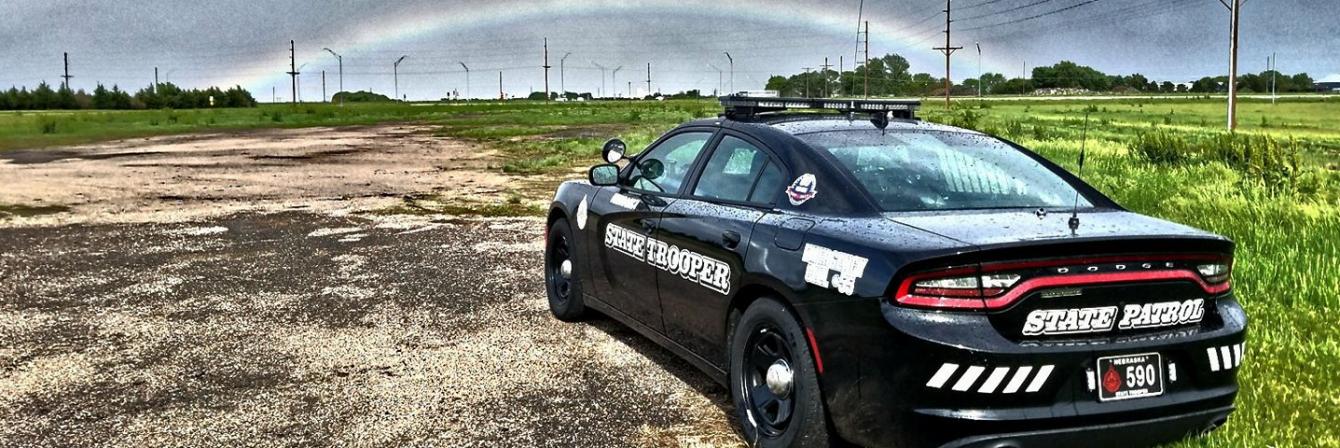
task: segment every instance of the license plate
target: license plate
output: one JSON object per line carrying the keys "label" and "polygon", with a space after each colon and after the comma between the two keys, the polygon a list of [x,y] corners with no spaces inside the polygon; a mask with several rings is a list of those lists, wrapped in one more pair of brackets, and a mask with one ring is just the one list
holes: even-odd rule
{"label": "license plate", "polygon": [[1097,362],[1099,400],[1105,402],[1158,396],[1164,393],[1164,367],[1159,353],[1145,353],[1147,354],[1125,355],[1099,358]]}

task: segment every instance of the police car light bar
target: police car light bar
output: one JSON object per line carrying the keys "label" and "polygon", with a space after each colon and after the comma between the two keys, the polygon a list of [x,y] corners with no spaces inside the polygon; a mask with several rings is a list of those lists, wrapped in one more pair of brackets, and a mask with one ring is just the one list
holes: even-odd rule
{"label": "police car light bar", "polygon": [[719,98],[727,117],[732,119],[745,118],[765,113],[793,110],[832,110],[844,113],[853,113],[860,112],[867,113],[888,112],[896,119],[916,119],[916,111],[920,106],[920,100],[886,100],[770,97],[730,95]]}

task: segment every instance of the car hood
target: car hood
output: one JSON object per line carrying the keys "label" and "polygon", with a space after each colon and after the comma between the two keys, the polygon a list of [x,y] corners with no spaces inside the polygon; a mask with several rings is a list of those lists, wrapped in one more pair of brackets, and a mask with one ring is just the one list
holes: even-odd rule
{"label": "car hood", "polygon": [[1007,210],[975,210],[970,211],[920,212],[897,212],[884,214],[892,221],[981,248],[1032,242],[1050,242],[1094,240],[1188,238],[1225,240],[1224,238],[1190,227],[1134,213],[1117,210],[1084,210],[1079,213],[1080,226],[1073,233],[1067,224],[1071,215],[1068,211],[1054,211],[1043,214],[1033,211]]}

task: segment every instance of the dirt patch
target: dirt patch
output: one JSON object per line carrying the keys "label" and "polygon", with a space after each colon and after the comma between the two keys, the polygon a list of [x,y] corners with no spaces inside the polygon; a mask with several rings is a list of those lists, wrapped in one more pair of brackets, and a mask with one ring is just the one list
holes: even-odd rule
{"label": "dirt patch", "polygon": [[559,322],[547,312],[540,268],[543,220],[530,218],[355,217],[299,212],[232,215],[189,223],[110,224],[8,229],[0,244],[0,372],[0,446],[380,446],[739,446],[728,412],[726,391],[684,361],[618,323],[600,318],[577,324]]}
{"label": "dirt patch", "polygon": [[482,204],[501,203],[516,195],[513,187],[521,178],[502,174],[497,154],[480,144],[432,135],[435,127],[412,125],[382,125],[334,128],[279,129],[147,138],[65,148],[0,153],[0,204],[15,204],[33,213],[13,212],[0,207],[0,219],[19,226],[79,223],[148,222],[178,222],[248,211],[279,211],[295,209],[350,212],[398,206],[404,196],[428,194]]}

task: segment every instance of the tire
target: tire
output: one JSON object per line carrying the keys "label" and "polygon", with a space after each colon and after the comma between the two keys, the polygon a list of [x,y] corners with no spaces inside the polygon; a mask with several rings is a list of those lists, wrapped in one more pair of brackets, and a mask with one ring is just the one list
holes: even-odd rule
{"label": "tire", "polygon": [[[545,282],[550,310],[557,319],[568,322],[580,321],[587,315],[583,299],[583,291],[580,279],[576,269],[580,264],[573,260],[573,240],[571,228],[566,220],[560,219],[552,224],[549,230],[545,253]],[[565,276],[563,264],[566,260],[567,267]]]}
{"label": "tire", "polygon": [[[759,447],[826,447],[832,445],[825,408],[811,351],[801,327],[783,305],[774,299],[762,298],[752,304],[733,326],[730,337],[730,390],[746,444]],[[790,371],[791,381],[778,381],[777,385],[788,384],[780,394],[774,390],[766,375],[780,361],[783,365],[778,373]],[[755,400],[762,405],[754,406]]]}

